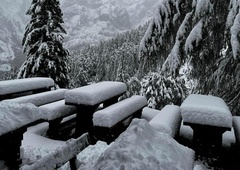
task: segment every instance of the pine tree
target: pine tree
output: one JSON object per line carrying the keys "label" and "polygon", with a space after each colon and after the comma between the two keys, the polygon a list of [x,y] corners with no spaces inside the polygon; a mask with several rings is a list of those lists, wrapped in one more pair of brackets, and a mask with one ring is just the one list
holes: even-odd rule
{"label": "pine tree", "polygon": [[22,42],[24,52],[27,56],[27,60],[22,65],[18,74],[18,78],[35,77],[51,77],[59,87],[65,87],[68,85],[69,79],[67,74],[68,72],[67,60],[69,53],[67,49],[63,47],[63,41],[64,39],[63,34],[66,34],[66,32],[62,25],[64,22],[62,17],[63,15],[60,6],[59,0],[33,0],[31,5],[28,10],[26,14],[31,16],[31,21],[27,24]]}
{"label": "pine tree", "polygon": [[141,42],[139,56],[140,62],[139,75],[147,71],[154,62],[154,69],[168,75],[179,76],[179,69],[188,61],[191,66],[190,78],[197,81],[196,92],[204,94],[212,94],[223,98],[235,115],[240,109],[240,90],[239,86],[240,78],[240,12],[240,5],[238,0],[162,0],[158,7],[154,17],[150,24],[146,33]]}

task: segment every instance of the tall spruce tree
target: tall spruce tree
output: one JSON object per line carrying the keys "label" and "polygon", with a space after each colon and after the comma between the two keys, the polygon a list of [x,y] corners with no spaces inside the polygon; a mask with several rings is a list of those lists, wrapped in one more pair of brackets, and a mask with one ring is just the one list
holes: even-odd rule
{"label": "tall spruce tree", "polygon": [[63,41],[64,39],[63,34],[66,34],[66,32],[62,25],[64,22],[62,17],[63,15],[60,6],[59,0],[33,0],[31,5],[28,10],[26,14],[31,16],[31,21],[27,24],[22,42],[23,47],[23,51],[27,54],[27,59],[22,65],[18,74],[18,78],[35,77],[51,77],[59,87],[65,87],[68,85],[69,79],[67,74],[69,69],[66,62],[69,55],[69,53],[67,49],[63,47]]}
{"label": "tall spruce tree", "polygon": [[141,42],[140,49],[139,58],[141,62],[139,69],[139,76],[154,64],[154,69],[162,71],[167,74],[179,77],[179,70],[186,62],[190,63],[192,69],[189,75],[191,79],[195,79],[197,82],[196,92],[204,94],[212,94],[223,98],[231,109],[233,114],[237,114],[240,109],[240,88],[239,84],[240,80],[240,10],[240,4],[239,0],[161,0],[157,9],[156,13],[145,34]]}

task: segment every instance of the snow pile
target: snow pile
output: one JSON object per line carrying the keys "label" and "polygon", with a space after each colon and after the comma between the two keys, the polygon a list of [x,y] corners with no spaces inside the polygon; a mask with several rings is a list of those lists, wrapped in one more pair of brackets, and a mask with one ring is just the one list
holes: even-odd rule
{"label": "snow pile", "polygon": [[65,99],[66,103],[82,104],[87,105],[93,105],[101,103],[105,100],[106,100],[126,92],[127,88],[125,83],[120,82],[116,82],[107,81],[103,82],[102,82],[85,86],[67,91],[65,95]]}
{"label": "snow pile", "polygon": [[40,106],[39,108],[41,112],[42,118],[46,120],[53,120],[61,117],[70,115],[76,113],[77,109],[75,106],[67,105],[65,105],[65,100],[62,100],[55,102]]}
{"label": "snow pile", "polygon": [[17,103],[31,103],[35,105],[36,106],[44,105],[44,104],[56,101],[63,99],[64,99],[65,91],[66,93],[67,89],[56,89],[58,90],[54,90],[46,92],[39,93],[25,96],[15,98],[6,100],[3,101],[7,101]]}
{"label": "snow pile", "polygon": [[180,129],[181,121],[182,120],[179,106],[173,105],[166,105],[149,123],[153,128],[160,132],[166,133],[173,137],[175,137],[175,136],[179,130]]}
{"label": "snow pile", "polygon": [[185,100],[180,107],[182,116],[184,122],[201,124],[203,125],[207,125],[223,127],[232,127],[232,116],[230,111],[228,107],[225,102],[221,98],[212,96],[211,95],[207,95],[191,94]]}
{"label": "snow pile", "polygon": [[120,121],[129,116],[135,112],[139,110],[147,105],[147,99],[143,96],[138,96],[136,95],[121,101],[102,110],[100,110],[94,113],[93,118],[93,124],[96,126],[107,127],[111,127]]}
{"label": "snow pile", "polygon": [[21,152],[21,156],[23,163],[23,165],[29,165],[51,153],[52,152],[53,152],[58,148],[64,145],[65,145],[66,141],[54,140],[50,139],[46,137],[42,136],[48,129],[48,123],[46,122],[44,122],[30,127],[26,130],[28,131],[24,133],[24,137],[22,141]]}
{"label": "snow pile", "polygon": [[233,116],[233,126],[235,134],[236,140],[239,144],[240,142],[240,116]]}
{"label": "snow pile", "polygon": [[38,108],[32,104],[28,103],[24,104],[13,103],[7,102],[0,102],[0,135],[4,134],[16,129],[33,122],[40,119],[41,117],[41,115]]}
{"label": "snow pile", "polygon": [[142,118],[148,121],[148,122],[156,116],[159,112],[159,110],[153,109],[148,107],[144,107],[142,111],[142,114],[141,118]]}
{"label": "snow pile", "polygon": [[[105,151],[109,146],[106,142],[100,141],[98,141],[95,145],[91,145],[86,148],[81,152],[77,155],[77,158],[80,164],[80,165],[79,169],[82,170],[83,167],[86,166],[93,166],[95,163],[99,158]],[[61,169],[65,170],[65,167],[61,167]]]}
{"label": "snow pile", "polygon": [[134,119],[126,131],[121,134],[116,140],[115,142],[110,145],[93,166],[89,165],[86,165],[80,169],[83,170],[93,170],[98,169],[105,170],[112,169],[110,170],[121,169],[130,170],[135,169],[140,170],[149,169],[154,170],[152,169],[177,170],[192,170],[194,161],[194,151],[178,143],[172,138],[168,134],[160,133],[153,129],[146,120],[142,119]]}
{"label": "snow pile", "polygon": [[36,77],[34,78],[18,79],[2,81],[0,83],[0,95],[8,94],[10,93],[23,92],[25,91],[37,89],[50,87],[54,86],[54,82],[53,79],[49,78]]}

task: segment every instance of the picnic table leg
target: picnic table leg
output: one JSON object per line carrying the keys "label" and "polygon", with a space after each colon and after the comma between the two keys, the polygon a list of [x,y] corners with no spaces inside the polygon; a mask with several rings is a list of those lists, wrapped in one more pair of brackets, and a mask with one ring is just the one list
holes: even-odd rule
{"label": "picnic table leg", "polygon": [[84,133],[92,131],[93,127],[93,121],[92,123],[93,114],[97,108],[99,106],[89,106],[81,105],[83,106],[78,106],[77,110],[76,123],[75,133],[74,137],[78,137],[82,135]]}
{"label": "picnic table leg", "polygon": [[201,126],[199,127],[195,126],[191,126],[194,132],[193,133],[193,147],[197,154],[204,156],[211,157],[219,157],[221,153],[222,143],[222,134],[226,131],[220,128],[212,127],[213,128]]}
{"label": "picnic table leg", "polygon": [[58,118],[60,119],[50,120],[49,123],[49,127],[47,131],[47,136],[48,136],[53,139],[58,139],[60,134],[59,135],[60,124],[62,120],[62,118]]}
{"label": "picnic table leg", "polygon": [[114,104],[117,103],[120,96],[116,96],[114,97],[109,99],[103,103],[103,106],[104,108]]}

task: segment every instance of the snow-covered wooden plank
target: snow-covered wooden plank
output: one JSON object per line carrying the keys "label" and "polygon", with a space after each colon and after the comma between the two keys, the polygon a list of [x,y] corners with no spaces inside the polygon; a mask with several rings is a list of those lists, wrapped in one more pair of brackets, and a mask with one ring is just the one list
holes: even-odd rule
{"label": "snow-covered wooden plank", "polygon": [[40,93],[24,96],[11,99],[3,100],[6,101],[16,103],[31,103],[35,105],[35,106],[39,106],[56,101],[64,99],[65,91],[66,93],[67,89],[56,89],[58,90],[54,90]]}
{"label": "snow-covered wooden plank", "polygon": [[104,109],[98,111],[93,114],[93,122],[94,126],[106,127],[110,127],[109,128],[113,126],[125,118],[129,116],[140,109],[146,106],[147,104],[147,99],[143,96],[138,96],[136,95],[124,100],[123,100]]}
{"label": "snow-covered wooden plank", "polygon": [[232,115],[228,107],[224,101],[224,100],[218,97],[208,95],[190,94],[184,101],[180,107],[181,112],[183,119],[184,122],[189,123],[193,123],[197,124],[214,126],[231,128],[232,126]]}
{"label": "snow-covered wooden plank", "polygon": [[238,143],[240,143],[240,116],[233,116],[233,124],[234,132],[237,144]]}
{"label": "snow-covered wooden plank", "polygon": [[126,92],[127,88],[125,83],[119,82],[105,81],[103,82],[102,82],[85,86],[79,88],[68,90],[65,95],[65,101],[67,104],[86,105],[91,105],[89,106],[95,105],[101,103],[106,100],[116,96],[120,95],[125,92]]}
{"label": "snow-covered wooden plank", "polygon": [[159,111],[158,112],[158,113],[149,123],[152,127],[158,131],[169,134],[170,136],[175,137],[176,135],[179,131],[181,123],[182,118],[181,115],[179,106],[173,105],[166,105],[164,108]]}
{"label": "snow-covered wooden plank", "polygon": [[20,170],[34,170],[38,169],[51,170],[59,168],[67,162],[74,158],[78,154],[90,144],[89,140],[89,136],[87,132],[80,137],[76,139],[69,139],[66,143],[66,144],[58,148],[58,149],[51,153],[43,157],[31,165],[25,165],[20,168]]}
{"label": "snow-covered wooden plank", "polygon": [[159,112],[159,110],[153,109],[148,107],[144,107],[142,111],[142,115],[141,118],[142,118],[148,121],[148,122],[154,118]]}
{"label": "snow-covered wooden plank", "polygon": [[41,113],[38,107],[34,106],[33,104],[27,103],[20,103],[0,102],[0,135],[10,132],[19,128],[26,125],[41,119]]}
{"label": "snow-covered wooden plank", "polygon": [[32,78],[18,79],[10,80],[0,81],[0,95],[4,95],[9,94],[21,92],[33,90],[45,88],[49,88],[54,86],[54,82],[53,79],[49,78],[39,77],[36,77]]}
{"label": "snow-covered wooden plank", "polygon": [[46,120],[54,120],[54,119],[66,117],[77,112],[77,108],[74,106],[69,105],[65,105],[65,100],[61,100],[59,101],[58,101],[43,105],[39,107],[39,109],[41,113],[43,119]]}

